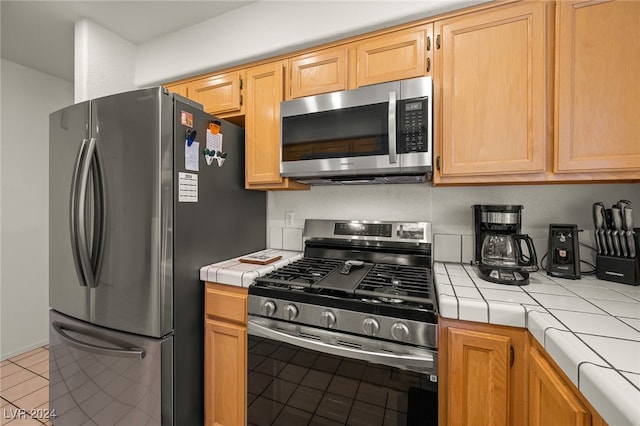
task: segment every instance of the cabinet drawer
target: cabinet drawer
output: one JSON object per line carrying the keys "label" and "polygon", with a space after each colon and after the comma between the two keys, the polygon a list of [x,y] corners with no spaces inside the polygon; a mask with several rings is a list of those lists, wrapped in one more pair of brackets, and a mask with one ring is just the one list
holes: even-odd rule
{"label": "cabinet drawer", "polygon": [[242,324],[246,324],[248,290],[244,288],[211,283],[207,283],[205,299],[205,311],[207,317],[224,319],[224,320],[236,322]]}

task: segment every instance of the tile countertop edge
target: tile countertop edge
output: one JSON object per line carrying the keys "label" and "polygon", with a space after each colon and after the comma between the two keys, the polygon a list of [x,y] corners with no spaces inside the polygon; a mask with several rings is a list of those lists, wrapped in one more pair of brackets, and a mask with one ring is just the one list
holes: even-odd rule
{"label": "tile countertop edge", "polygon": [[[303,252],[271,249],[258,251],[254,253],[250,253],[227,260],[204,266],[200,268],[200,280],[204,282],[208,281],[211,282],[242,287],[247,287],[252,284],[256,277],[262,276],[294,261],[299,259],[303,256]],[[239,259],[251,255],[267,252],[272,256],[282,256],[281,259],[265,265],[246,263],[239,262]]]}
{"label": "tile countertop edge", "polygon": [[[622,372],[608,365],[595,350],[582,342],[577,335],[577,331],[569,329],[553,315],[544,305],[539,303],[535,305],[505,301],[486,300],[482,294],[478,300],[462,297],[456,292],[457,280],[462,280],[458,288],[468,287],[469,278],[477,280],[468,267],[463,267],[468,274],[461,274],[460,264],[445,264],[437,262],[434,266],[434,283],[439,301],[443,299],[455,309],[440,309],[439,313],[442,317],[493,324],[492,317],[504,309],[502,313],[510,321],[499,321],[503,325],[527,329],[544,348],[608,424],[625,425],[640,425],[638,414],[640,403],[640,392]],[[605,369],[609,377],[614,376],[617,382],[629,385],[623,387],[625,395],[621,395],[609,386],[599,390],[595,380],[587,380],[582,369],[587,366]],[[486,303],[491,309],[487,318],[470,314],[478,310],[478,303]],[[557,338],[549,338],[555,333],[570,333],[576,342],[559,342]],[[521,317],[515,318],[514,304],[522,307]],[[622,400],[626,401],[633,400],[638,404],[620,404]],[[438,285],[438,281],[444,281],[441,289]],[[630,419],[635,419],[636,423],[626,423]]]}

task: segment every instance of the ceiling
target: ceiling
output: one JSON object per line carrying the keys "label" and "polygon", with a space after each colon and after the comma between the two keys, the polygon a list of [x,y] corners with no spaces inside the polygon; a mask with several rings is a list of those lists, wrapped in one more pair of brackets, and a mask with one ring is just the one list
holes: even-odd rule
{"label": "ceiling", "polygon": [[54,1],[0,0],[0,21],[1,56],[5,59],[49,74],[72,82],[74,73],[74,23],[83,17],[91,20],[136,45],[244,6],[253,1],[221,1]]}

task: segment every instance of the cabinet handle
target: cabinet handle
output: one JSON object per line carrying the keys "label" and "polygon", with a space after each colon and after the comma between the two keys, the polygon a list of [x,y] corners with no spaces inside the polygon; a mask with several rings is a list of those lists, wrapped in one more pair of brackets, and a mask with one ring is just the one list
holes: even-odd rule
{"label": "cabinet handle", "polygon": [[430,68],[431,62],[430,58],[427,58],[426,67],[426,72],[430,72]]}
{"label": "cabinet handle", "polygon": [[431,50],[431,37],[429,36],[427,36],[426,50],[429,51]]}
{"label": "cabinet handle", "polygon": [[438,34],[436,38],[436,48],[439,49],[440,49],[440,35]]}
{"label": "cabinet handle", "polygon": [[440,166],[441,158],[442,157],[438,156],[436,158],[436,168],[439,172],[440,170]]}
{"label": "cabinet handle", "polygon": [[510,346],[510,367],[513,367],[515,360],[515,352],[513,346]]}
{"label": "cabinet handle", "polygon": [[240,95],[240,106],[244,105],[243,104],[243,97],[244,96]]}
{"label": "cabinet handle", "polygon": [[242,77],[240,77],[239,82],[239,89],[242,90],[243,88],[243,81]]}

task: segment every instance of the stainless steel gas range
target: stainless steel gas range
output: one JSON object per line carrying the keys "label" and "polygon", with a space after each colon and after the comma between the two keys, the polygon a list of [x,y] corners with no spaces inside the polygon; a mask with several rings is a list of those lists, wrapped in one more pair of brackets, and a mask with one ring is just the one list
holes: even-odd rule
{"label": "stainless steel gas range", "polygon": [[431,227],[429,222],[306,220],[304,234],[305,246],[303,258],[260,278],[249,288],[248,315],[249,346],[248,351],[248,425],[297,424],[390,425],[437,424],[437,312],[431,274]]}

